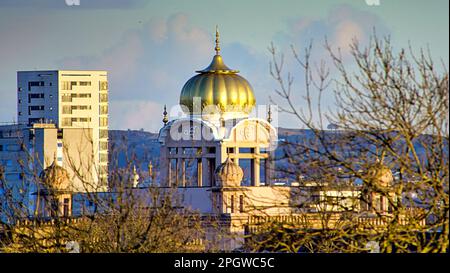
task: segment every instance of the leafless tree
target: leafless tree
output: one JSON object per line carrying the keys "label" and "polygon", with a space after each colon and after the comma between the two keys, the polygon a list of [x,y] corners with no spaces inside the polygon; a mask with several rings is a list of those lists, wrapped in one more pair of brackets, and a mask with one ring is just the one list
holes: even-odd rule
{"label": "leafless tree", "polygon": [[[24,176],[24,182],[20,190],[14,193],[4,175],[0,175],[2,192],[0,214],[4,216],[1,227],[0,252],[70,252],[70,242],[75,242],[80,252],[192,252],[205,251],[203,239],[205,235],[199,213],[180,205],[180,197],[173,188],[160,188],[155,184],[150,184],[137,188],[136,181],[154,180],[154,175],[132,170],[134,165],[139,167],[140,163],[134,155],[126,159],[126,166],[119,167],[113,160],[110,167],[109,189],[100,193],[92,184],[92,180],[83,173],[84,166],[69,158],[66,151],[66,167],[72,170],[73,176],[78,178],[85,187],[83,192],[72,193],[72,215],[61,215],[59,195],[64,194],[51,179],[47,182],[39,173],[28,168],[30,164],[23,164]],[[36,209],[30,216],[26,201],[30,186],[36,190],[36,200],[45,200],[47,214],[41,215],[42,209]],[[118,148],[110,151],[113,159],[115,153],[134,154]],[[86,161],[82,164],[88,164],[93,161]],[[35,159],[30,155],[30,161]]]}
{"label": "leafless tree", "polygon": [[[331,67],[323,60],[317,64],[311,60],[312,43],[300,54],[292,46],[292,58],[298,66],[304,83],[298,90],[294,88],[294,75],[284,71],[284,56],[272,45],[269,49],[272,56],[271,75],[279,85],[275,91],[279,110],[297,118],[299,128],[308,128],[311,135],[295,140],[286,140],[283,144],[284,154],[278,158],[282,166],[278,171],[289,177],[300,178],[301,186],[313,181],[325,186],[344,187],[350,186],[362,193],[357,197],[362,209],[351,213],[345,211],[340,213],[318,212],[314,217],[322,219],[337,218],[316,229],[313,221],[287,222],[282,220],[265,223],[254,236],[249,236],[248,245],[250,249],[262,250],[322,252],[354,252],[367,251],[367,242],[377,241],[382,252],[448,252],[449,221],[448,146],[448,73],[444,63],[434,63],[429,50],[414,51],[410,45],[407,49],[394,50],[389,38],[380,39],[374,34],[367,46],[363,46],[355,39],[349,48],[351,58],[347,58],[342,51],[325,42]],[[387,187],[376,182],[376,178],[384,167],[393,171],[393,183]],[[370,197],[369,192],[376,193],[388,201],[389,213],[384,213]],[[370,213],[383,224],[372,226],[361,221]],[[334,105],[328,109],[324,107],[324,97],[335,97]],[[302,218],[308,218],[308,213],[304,212]]]}

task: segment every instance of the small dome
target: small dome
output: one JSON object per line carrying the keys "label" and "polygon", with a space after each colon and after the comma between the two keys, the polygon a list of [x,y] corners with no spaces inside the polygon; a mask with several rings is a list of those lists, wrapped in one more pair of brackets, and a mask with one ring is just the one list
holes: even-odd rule
{"label": "small dome", "polygon": [[230,160],[230,158],[227,158],[226,161],[221,164],[216,168],[215,173],[216,180],[218,184],[218,186],[227,187],[239,187],[242,179],[243,177],[243,172],[242,168]]}
{"label": "small dome", "polygon": [[368,178],[370,179],[376,184],[383,187],[387,187],[391,185],[394,180],[394,178],[391,169],[386,166],[380,162],[377,162],[376,164],[369,168],[368,173]]}
{"label": "small dome", "polygon": [[52,187],[53,189],[60,190],[66,190],[69,186],[70,181],[69,178],[68,172],[63,167],[59,166],[56,162],[56,160],[54,160],[52,164],[41,172],[39,176],[44,185],[48,187]]}

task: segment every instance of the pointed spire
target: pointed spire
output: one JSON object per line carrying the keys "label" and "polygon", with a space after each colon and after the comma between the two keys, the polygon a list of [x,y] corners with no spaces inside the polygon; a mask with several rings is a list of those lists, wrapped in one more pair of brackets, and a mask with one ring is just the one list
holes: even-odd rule
{"label": "pointed spire", "polygon": [[152,161],[149,161],[148,168],[149,177],[151,177],[152,179],[153,175],[153,166]]}
{"label": "pointed spire", "polygon": [[215,47],[216,55],[220,55],[220,51],[219,38],[219,34],[218,25],[216,25],[216,36],[215,45],[216,43]]}
{"label": "pointed spire", "polygon": [[55,166],[58,165],[59,166],[60,165],[57,159],[57,152],[55,151],[53,155],[53,162],[50,164]]}
{"label": "pointed spire", "polygon": [[137,170],[135,165],[133,165],[133,177],[132,175],[133,183],[133,187],[137,187],[137,184],[138,186],[140,176],[138,175]]}
{"label": "pointed spire", "polygon": [[165,126],[167,124],[168,120],[166,105],[164,105],[163,118],[163,120],[162,120]]}
{"label": "pointed spire", "polygon": [[384,150],[381,152],[381,156],[379,157],[381,157],[380,162],[382,165],[384,162],[384,160],[386,152]]}
{"label": "pointed spire", "polygon": [[220,123],[220,127],[224,128],[225,126],[225,120],[223,115],[223,111],[220,112],[220,117],[219,119]]}
{"label": "pointed spire", "polygon": [[268,107],[268,113],[267,120],[270,124],[272,121],[272,114],[270,104]]}

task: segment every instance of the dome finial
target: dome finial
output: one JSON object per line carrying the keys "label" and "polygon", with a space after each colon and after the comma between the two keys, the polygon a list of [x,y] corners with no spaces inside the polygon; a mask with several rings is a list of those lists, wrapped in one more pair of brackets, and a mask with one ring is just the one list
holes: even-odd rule
{"label": "dome finial", "polygon": [[52,165],[61,165],[59,164],[58,163],[57,156],[57,152],[55,151],[53,154],[53,160]]}
{"label": "dome finial", "polygon": [[271,107],[269,104],[268,109],[268,114],[267,112],[268,115],[267,120],[270,124],[272,121],[272,114]]}
{"label": "dome finial", "polygon": [[220,111],[220,119],[219,117],[220,125],[223,129],[224,128],[226,124],[225,125],[225,120],[224,118],[222,108]]}
{"label": "dome finial", "polygon": [[136,166],[134,164],[133,167],[133,178],[132,176],[133,182],[133,187],[137,187],[137,184],[138,186],[140,176],[139,175],[137,172]]}
{"label": "dome finial", "polygon": [[216,43],[215,47],[216,55],[220,55],[220,51],[219,38],[219,34],[218,25],[216,25],[216,38],[215,43]]}
{"label": "dome finial", "polygon": [[165,126],[167,124],[168,120],[166,105],[164,105],[163,118],[163,120],[162,120]]}

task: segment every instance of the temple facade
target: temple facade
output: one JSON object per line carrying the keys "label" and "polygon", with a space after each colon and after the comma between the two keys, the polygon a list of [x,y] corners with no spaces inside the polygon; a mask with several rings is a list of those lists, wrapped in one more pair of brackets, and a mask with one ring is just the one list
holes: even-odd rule
{"label": "temple facade", "polygon": [[[278,141],[277,130],[271,124],[270,112],[267,118],[250,118],[249,114],[256,105],[255,95],[249,82],[239,75],[237,70],[230,69],[226,66],[220,53],[219,34],[216,30],[216,52],[210,65],[186,82],[181,91],[179,103],[185,114],[185,118],[170,120],[165,109],[163,121],[164,125],[159,134],[159,140],[161,144],[160,187],[174,190],[181,196],[182,206],[191,208],[198,211],[207,218],[212,216],[219,221],[219,225],[210,229],[208,241],[212,241],[223,250],[237,249],[243,245],[245,236],[258,228],[264,222],[277,221],[301,224],[306,228],[324,228],[320,212],[327,212],[332,227],[339,228],[342,211],[359,213],[365,210],[366,216],[357,219],[373,224],[375,220],[370,215],[388,213],[389,208],[388,199],[382,194],[364,190],[364,186],[358,187],[339,188],[319,180],[315,185],[276,185],[273,181],[274,164],[272,158]],[[379,183],[382,188],[393,192],[388,194],[393,201],[396,197],[391,187],[394,178],[388,168],[374,166],[374,183]],[[367,198],[361,198],[363,193]]]}

